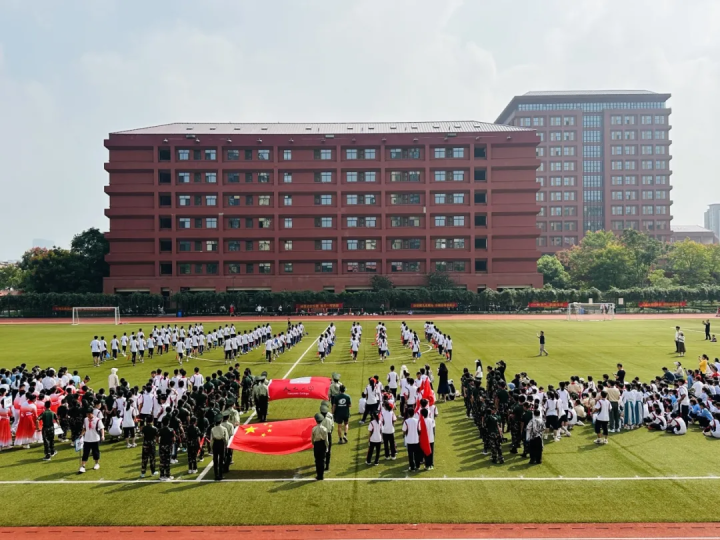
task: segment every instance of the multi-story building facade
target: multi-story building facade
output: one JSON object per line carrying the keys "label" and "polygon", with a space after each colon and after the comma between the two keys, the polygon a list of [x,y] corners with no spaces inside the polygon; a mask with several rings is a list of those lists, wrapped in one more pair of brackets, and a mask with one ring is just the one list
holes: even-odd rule
{"label": "multi-story building facade", "polygon": [[607,91],[561,92],[529,92],[512,100],[498,118],[497,122],[536,130],[541,142],[536,150],[540,163],[537,172],[537,182],[541,186],[536,198],[541,208],[536,222],[540,232],[538,247],[542,253],[551,253],[574,246],[587,231],[610,230],[619,233],[626,229],[640,230],[663,241],[671,241],[671,224],[670,109],[665,105],[671,95],[645,91]]}
{"label": "multi-story building facade", "polygon": [[704,225],[706,229],[713,231],[716,236],[720,238],[720,203],[714,203],[709,205],[704,215]]}
{"label": "multi-story building facade", "polygon": [[694,225],[681,225],[673,224],[672,237],[671,242],[679,242],[684,240],[688,240],[707,245],[719,244],[718,236],[712,230],[702,227]]}
{"label": "multi-story building facade", "polygon": [[360,290],[369,288],[372,274],[388,275],[398,287],[421,287],[428,271],[448,270],[459,284],[470,289],[542,286],[542,277],[537,273],[536,218],[539,208],[536,201],[537,137],[533,129],[468,121],[459,122],[336,124],[173,124],[114,133],[107,138],[109,185],[104,189],[109,196],[109,276],[105,281],[105,293],[143,291],[168,294],[181,291],[278,290]]}

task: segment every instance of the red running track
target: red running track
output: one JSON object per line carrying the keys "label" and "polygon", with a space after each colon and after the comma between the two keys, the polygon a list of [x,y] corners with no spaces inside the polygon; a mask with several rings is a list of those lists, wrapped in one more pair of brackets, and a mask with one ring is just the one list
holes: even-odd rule
{"label": "red running track", "polygon": [[61,537],[77,540],[94,539],[101,535],[106,538],[120,538],[164,540],[196,540],[226,538],[238,538],[252,536],[253,540],[336,539],[465,539],[469,538],[488,539],[626,539],[720,539],[720,523],[626,523],[608,524],[578,523],[574,524],[482,524],[358,525],[267,526],[213,527],[198,526],[182,527],[72,527],[20,528],[0,528],[0,538],[11,538],[39,540],[56,540]]}

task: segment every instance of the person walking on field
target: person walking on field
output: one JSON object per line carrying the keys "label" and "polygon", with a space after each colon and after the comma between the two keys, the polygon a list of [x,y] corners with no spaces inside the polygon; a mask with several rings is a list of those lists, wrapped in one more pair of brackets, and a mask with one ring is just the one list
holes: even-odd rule
{"label": "person walking on field", "polygon": [[705,340],[711,340],[711,324],[708,318],[705,322],[704,320],[703,323],[705,330]]}
{"label": "person walking on field", "polygon": [[538,356],[544,356],[542,355],[548,356],[549,354],[545,347],[546,339],[545,341],[545,336],[543,331],[540,331],[540,332],[537,336],[539,340],[539,352]]}

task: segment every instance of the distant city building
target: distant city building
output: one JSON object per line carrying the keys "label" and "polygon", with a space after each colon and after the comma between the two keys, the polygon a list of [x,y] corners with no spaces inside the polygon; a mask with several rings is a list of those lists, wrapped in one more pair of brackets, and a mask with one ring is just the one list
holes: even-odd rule
{"label": "distant city building", "polygon": [[719,244],[718,235],[713,231],[703,227],[695,225],[673,225],[672,236],[672,241],[675,242],[682,241],[688,239],[703,244]]}
{"label": "distant city building", "polygon": [[640,230],[663,241],[669,241],[671,232],[670,167],[670,110],[666,103],[671,94],[637,90],[613,91],[550,91],[530,92],[513,98],[497,119],[497,123],[535,129],[540,139],[537,155],[541,162],[536,175],[541,190],[537,193],[537,201],[541,208],[536,222],[541,234],[537,240],[540,252],[549,253],[568,248],[579,241],[587,231],[610,230],[620,233],[626,229]]}
{"label": "distant city building", "polygon": [[720,237],[720,203],[715,203],[709,205],[707,210],[704,215],[704,225],[706,229],[713,231],[716,236]]}
{"label": "distant city building", "polygon": [[55,246],[54,240],[43,239],[41,238],[37,238],[32,240],[32,244],[31,248],[35,248],[50,249]]}

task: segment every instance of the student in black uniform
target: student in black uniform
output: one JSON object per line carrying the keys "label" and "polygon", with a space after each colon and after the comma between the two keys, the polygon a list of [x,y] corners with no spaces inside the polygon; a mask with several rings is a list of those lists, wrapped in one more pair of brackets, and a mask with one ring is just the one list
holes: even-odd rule
{"label": "student in black uniform", "polygon": [[201,443],[200,445],[201,439],[200,432],[197,426],[197,420],[194,416],[190,418],[186,435],[187,441],[188,473],[189,474],[193,474],[197,473],[197,465],[198,455],[200,451]]}

